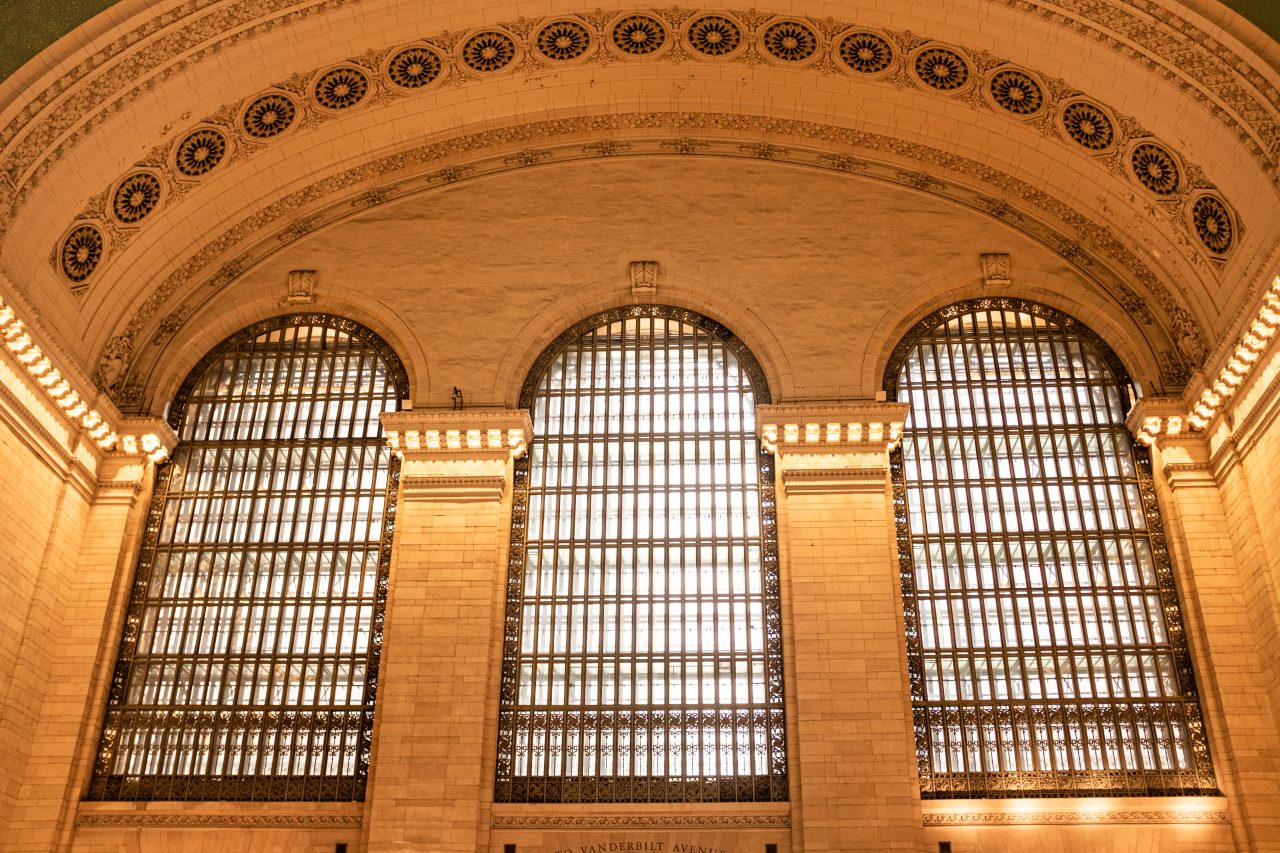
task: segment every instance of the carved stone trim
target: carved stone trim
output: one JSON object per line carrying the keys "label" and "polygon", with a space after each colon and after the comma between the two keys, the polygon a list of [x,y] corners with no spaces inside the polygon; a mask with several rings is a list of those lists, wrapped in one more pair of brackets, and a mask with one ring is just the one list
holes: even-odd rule
{"label": "carved stone trim", "polygon": [[620,829],[637,828],[690,828],[787,828],[792,824],[788,814],[766,815],[726,814],[722,815],[494,815],[491,822],[493,829],[561,829],[616,828]]}
{"label": "carved stone trim", "polygon": [[788,496],[797,495],[867,493],[884,492],[888,485],[889,468],[885,466],[874,466],[850,468],[801,468],[781,471],[784,491]]}
{"label": "carved stone trim", "polygon": [[1098,824],[1230,824],[1227,811],[1213,810],[1126,810],[1120,811],[988,812],[949,812],[924,814],[924,826],[1030,825]]}
{"label": "carved stone trim", "polygon": [[500,475],[476,476],[459,476],[437,475],[431,476],[401,477],[401,500],[407,502],[475,502],[499,500],[503,493],[507,477]]}
{"label": "carved stone trim", "polygon": [[273,828],[360,828],[364,817],[360,814],[171,814],[144,812],[114,813],[89,812],[79,814],[75,824],[80,827],[189,827],[206,828],[229,827]]}

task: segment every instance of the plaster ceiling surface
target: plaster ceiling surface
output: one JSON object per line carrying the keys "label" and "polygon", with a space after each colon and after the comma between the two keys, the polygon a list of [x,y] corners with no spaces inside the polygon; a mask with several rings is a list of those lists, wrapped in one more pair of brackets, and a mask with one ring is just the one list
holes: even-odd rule
{"label": "plaster ceiling surface", "polygon": [[[0,88],[0,274],[69,356],[125,407],[134,404],[147,362],[191,341],[190,316],[213,294],[269,266],[311,232],[333,233],[361,211],[417,194],[471,198],[480,210],[497,171],[558,169],[564,161],[622,153],[650,163],[684,145],[695,155],[776,161],[765,168],[820,167],[897,185],[925,206],[942,201],[1056,255],[1059,282],[1077,282],[1117,328],[1132,320],[1149,360],[1175,386],[1223,347],[1280,259],[1280,75],[1209,19],[1150,14],[1163,0],[1103,6],[1070,0],[964,0],[905,8],[784,0],[768,11],[594,9],[556,0],[534,20],[517,1],[448,7],[394,0],[194,0],[148,3],[121,3],[70,36]],[[668,41],[651,56],[630,55],[612,45],[620,19],[639,10],[660,22]],[[688,27],[708,11],[738,20],[743,44],[724,56],[699,53]],[[899,201],[888,209],[854,202],[824,212],[846,229],[875,231],[889,212],[898,237],[913,227]],[[179,175],[174,159],[197,131],[213,131],[226,147],[208,174]],[[555,19],[575,22],[589,37],[583,55],[562,61],[539,51],[541,29]],[[875,73],[860,73],[839,51],[850,32],[871,32],[889,46],[892,60]],[[439,74],[418,89],[396,84],[389,64],[410,46],[435,53]],[[1065,108],[1081,101],[1097,109],[1112,131],[1111,144],[1090,150],[1066,123]],[[815,49],[800,62],[769,53],[767,29],[787,19],[813,34]],[[1210,252],[1195,211],[1205,195],[1226,205],[1230,251]],[[512,43],[510,62],[492,70],[471,66],[466,52],[477,32],[497,32]],[[950,88],[925,81],[920,57],[935,49],[958,61],[969,82]],[[291,117],[284,133],[255,134],[248,117],[266,97],[284,98]],[[1035,91],[1041,107],[1020,114],[993,94],[996,75],[1007,72]],[[319,83],[334,69],[356,72],[364,88],[341,104],[321,101]],[[1154,147],[1178,173],[1177,188],[1159,193],[1140,151]],[[83,229],[101,237],[86,276],[70,276]],[[423,302],[435,301],[443,279],[411,277]],[[943,269],[927,253],[898,260],[903,270]],[[153,196],[136,220],[120,219],[131,198],[142,200]],[[942,234],[947,223],[921,212],[917,227]],[[707,207],[694,207],[690,227],[715,219]]]}
{"label": "plaster ceiling surface", "polygon": [[[701,310],[724,323],[748,344],[763,365],[777,397],[873,397],[895,338],[928,306],[985,294],[978,251],[1007,252],[1018,287],[1082,308],[1092,322],[1109,331],[1121,313],[1100,308],[1109,297],[1055,252],[979,211],[870,178],[771,162],[671,155],[580,160],[505,172],[386,202],[291,243],[224,289],[203,293],[188,322],[211,331],[161,358],[158,347],[146,354],[159,381],[150,383],[161,400],[227,327],[217,321],[231,308],[282,300],[291,269],[318,269],[317,305],[365,305],[365,319],[402,350],[423,403],[446,405],[451,387],[463,387],[471,404],[513,404],[532,359],[567,324],[597,309],[631,302],[630,260],[656,259],[660,272],[656,300]],[[1123,353],[1136,372],[1151,374],[1150,354],[1131,344]],[[1116,339],[1139,340],[1143,331],[1130,321]]]}

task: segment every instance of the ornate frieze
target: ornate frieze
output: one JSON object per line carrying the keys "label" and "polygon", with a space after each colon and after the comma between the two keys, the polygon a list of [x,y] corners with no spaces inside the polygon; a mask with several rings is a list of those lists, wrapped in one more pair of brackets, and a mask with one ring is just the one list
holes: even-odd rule
{"label": "ornate frieze", "polygon": [[[892,85],[901,83],[908,67],[916,84],[944,95],[962,95],[965,102],[989,109],[973,87],[983,77],[989,100],[1015,119],[1056,139],[1053,123],[1035,121],[1062,99],[1080,95],[1058,80],[1047,85],[1036,75],[988,54],[920,39],[910,34],[850,30],[850,25],[829,20],[822,28],[802,19],[777,19],[762,13],[741,17],[725,13],[706,13],[690,17],[670,9],[624,17],[612,22],[590,16],[551,18],[537,27],[526,21],[477,31],[461,40],[453,66],[471,72],[450,78],[455,85],[503,72],[528,72],[533,64],[576,62],[609,43],[629,57],[646,56],[676,37],[670,30],[683,19],[683,42],[693,53],[672,54],[666,61],[681,61],[686,55],[713,60],[807,64],[821,53],[823,61],[812,65],[820,73],[829,73],[841,63],[853,74],[876,76],[904,57]],[[449,41],[441,36],[399,50],[376,51],[367,66],[381,65],[381,55],[393,55],[374,80],[355,59],[330,69],[297,74],[253,99],[240,112],[239,130],[248,144],[237,156],[252,156],[253,143],[264,143],[297,126],[308,127],[366,103],[381,103],[393,94],[405,95],[441,79],[446,61],[434,44]],[[1130,174],[1153,194],[1189,208],[1188,190],[1213,190],[1204,180],[1189,187],[1173,154],[1143,131],[1136,121],[1125,120],[1125,138],[1135,140],[1129,152]],[[1076,99],[1057,106],[1058,121],[1068,137],[1090,154],[1108,151],[1119,131],[1102,107],[1087,99]],[[190,130],[167,161],[181,178],[194,179],[213,169],[226,153],[226,137],[216,128]],[[119,223],[135,224],[162,203],[159,177],[139,171],[121,180],[130,188],[115,198],[114,216]],[[1220,228],[1222,220],[1232,221],[1224,202],[1215,195],[1223,215],[1206,219],[1200,212],[1166,217],[1175,228],[1194,232],[1213,258],[1229,253],[1239,228]],[[64,264],[61,271],[73,287],[84,285],[90,275]],[[1198,222],[1211,222],[1212,239],[1206,239]],[[106,253],[106,244],[98,250],[95,269]],[[821,33],[842,33],[835,40]]]}
{"label": "ornate frieze", "polygon": [[1160,824],[1226,824],[1231,822],[1225,809],[1124,809],[1101,808],[1094,810],[1061,810],[1041,811],[1013,810],[1006,811],[928,812],[924,813],[924,825],[934,827],[1001,825],[1006,826],[1021,825]]}

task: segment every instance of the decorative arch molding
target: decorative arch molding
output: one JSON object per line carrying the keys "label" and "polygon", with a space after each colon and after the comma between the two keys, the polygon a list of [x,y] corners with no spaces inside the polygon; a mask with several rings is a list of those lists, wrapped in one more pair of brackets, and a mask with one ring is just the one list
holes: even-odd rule
{"label": "decorative arch molding", "polygon": [[[239,2],[188,0],[117,34],[87,32],[94,24],[82,25],[73,44],[101,44],[92,54],[86,49],[77,58],[49,56],[48,67],[58,66],[58,74],[45,76],[46,87],[23,105],[0,131],[0,227],[38,180],[122,106],[135,101],[165,81],[243,41],[317,15],[368,2],[364,0],[245,0]],[[1004,7],[1077,32],[1174,84],[1210,112],[1232,137],[1237,137],[1280,191],[1280,172],[1276,168],[1275,151],[1280,142],[1280,91],[1257,66],[1258,57],[1245,57],[1191,20],[1155,0],[1137,0],[1128,6],[1095,3],[1088,0],[998,0]],[[19,73],[14,80],[27,85],[28,75]],[[24,90],[9,91],[10,104]]]}
{"label": "decorative arch molding", "polygon": [[[188,309],[174,297],[218,292],[256,265],[297,240],[369,208],[417,193],[512,170],[619,156],[725,156],[811,168],[899,184],[983,212],[1032,237],[1069,262],[1142,325],[1164,330],[1168,386],[1184,385],[1190,370],[1202,364],[1209,347],[1200,325],[1184,303],[1114,230],[1093,222],[1051,194],[984,163],[929,146],[864,131],[806,121],[724,113],[648,112],[576,116],[498,128],[438,141],[362,164],[275,199],[209,241],[174,268],[136,308],[122,330],[111,337],[97,359],[94,381],[127,411],[141,401],[142,385],[131,373],[136,354],[146,347],[149,333]],[[1154,298],[1162,320],[1145,299]]]}
{"label": "decorative arch molding", "polygon": [[[1193,266],[1218,273],[1237,244],[1244,225],[1199,166],[1159,141],[1137,121],[1061,80],[1014,64],[984,50],[953,46],[906,31],[874,30],[831,19],[785,18],[768,12],[697,14],[670,8],[620,16],[606,10],[537,22],[521,20],[459,33],[441,33],[302,72],[236,102],[222,104],[204,121],[182,128],[90,200],[76,216],[54,250],[55,268],[74,290],[89,286],[112,252],[122,250],[148,217],[165,203],[198,188],[203,162],[190,162],[189,141],[200,134],[217,136],[216,146],[236,160],[251,159],[300,129],[315,127],[370,106],[445,87],[467,86],[495,77],[566,71],[568,61],[540,39],[557,22],[571,28],[581,40],[571,58],[573,62],[744,63],[855,77],[869,83],[912,90],[1003,116],[1066,146],[1073,154],[1131,183],[1150,216],[1178,236],[1174,239]],[[637,56],[620,33],[626,22],[643,18],[656,28],[650,39],[661,47]],[[700,26],[714,20],[736,47],[703,42]],[[397,74],[401,58],[413,53],[423,72],[421,84]],[[471,49],[495,51],[493,59],[478,59]],[[328,81],[338,81],[344,95],[335,100]],[[803,57],[782,43],[804,43]],[[871,66],[860,58],[859,50],[878,57]],[[85,234],[96,240],[96,251],[84,248]]]}

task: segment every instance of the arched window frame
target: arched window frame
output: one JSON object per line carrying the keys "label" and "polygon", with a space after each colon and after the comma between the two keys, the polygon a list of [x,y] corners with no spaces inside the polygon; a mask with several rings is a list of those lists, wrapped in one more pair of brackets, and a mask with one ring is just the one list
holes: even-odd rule
{"label": "arched window frame", "polygon": [[[923,717],[926,698],[922,638],[916,603],[918,599],[902,445],[891,454],[890,463],[909,676],[915,726],[917,765],[924,799],[980,797],[1182,796],[1218,794],[1180,602],[1153,479],[1150,453],[1129,435],[1128,442],[1132,452],[1143,515],[1150,541],[1161,605],[1181,693],[1179,697],[1187,706],[1187,725],[1194,767],[1178,773],[1155,771],[1034,771],[950,773],[934,770],[928,726]],[[980,310],[1022,312],[1058,325],[1088,344],[1114,377],[1125,411],[1132,403],[1133,387],[1123,363],[1101,337],[1070,315],[1040,303],[1015,298],[991,297],[958,302],[944,307],[923,318],[904,335],[891,354],[884,372],[884,385],[889,401],[898,401],[899,373],[916,346],[950,320]]]}
{"label": "arched window frame", "polygon": [[[756,444],[760,503],[760,534],[767,654],[765,679],[768,702],[776,708],[777,720],[770,725],[769,776],[668,780],[663,786],[645,782],[631,786],[626,778],[614,778],[610,784],[560,777],[534,782],[517,782],[513,768],[516,745],[503,717],[516,698],[528,518],[532,453],[515,460],[513,468],[513,503],[506,589],[495,798],[499,802],[685,802],[784,801],[789,798],[784,710],[783,659],[774,460]],[[570,326],[553,340],[533,363],[520,390],[519,407],[532,412],[542,378],[556,358],[586,335],[611,323],[640,318],[667,319],[690,325],[713,336],[736,357],[740,369],[750,381],[756,405],[772,400],[763,370],[746,345],[725,326],[694,311],[669,305],[630,305],[599,312]]]}
{"label": "arched window frame", "polygon": [[[157,467],[153,493],[146,517],[108,694],[106,711],[92,775],[83,799],[93,801],[132,800],[363,801],[369,772],[373,725],[388,588],[401,461],[380,443],[387,456],[387,482],[379,538],[379,546],[365,681],[366,709],[361,725],[354,775],[334,778],[289,775],[193,776],[147,775],[132,777],[111,774],[119,731],[113,731],[110,722],[113,710],[124,704],[153,570],[177,453],[181,450],[181,443],[168,460]],[[399,357],[384,339],[364,325],[343,317],[322,313],[294,313],[260,320],[224,338],[192,367],[173,398],[165,420],[181,436],[188,400],[208,370],[238,348],[264,335],[292,327],[314,327],[330,329],[358,339],[380,359],[389,383],[395,388],[396,406],[410,395],[409,377]]]}

